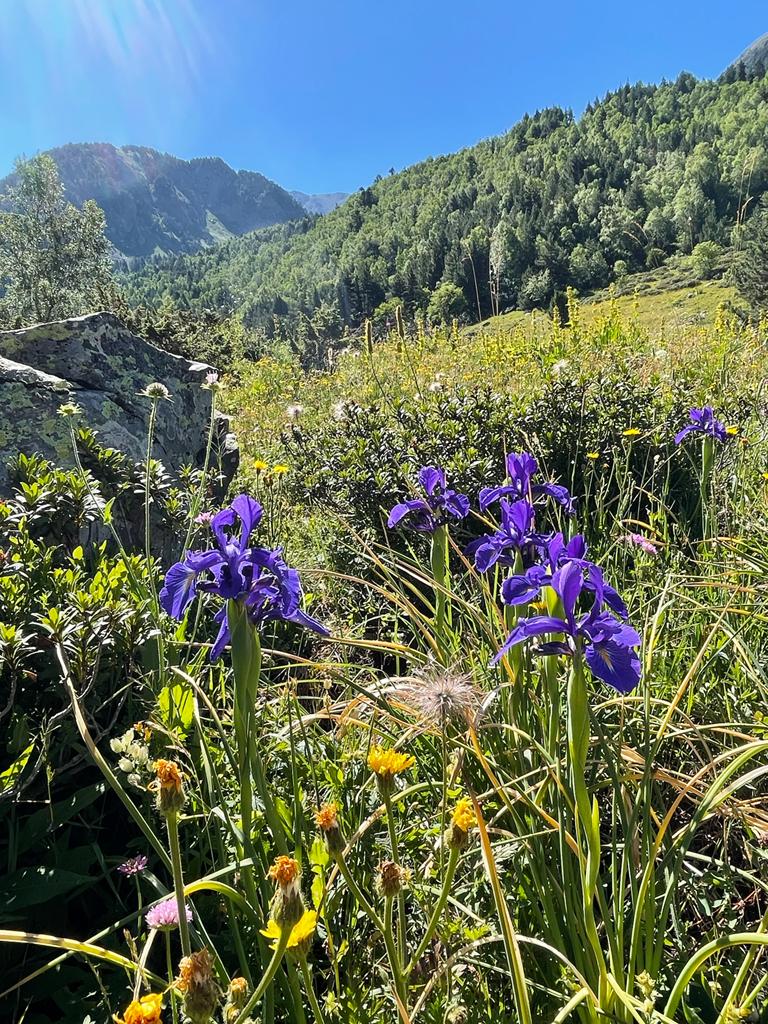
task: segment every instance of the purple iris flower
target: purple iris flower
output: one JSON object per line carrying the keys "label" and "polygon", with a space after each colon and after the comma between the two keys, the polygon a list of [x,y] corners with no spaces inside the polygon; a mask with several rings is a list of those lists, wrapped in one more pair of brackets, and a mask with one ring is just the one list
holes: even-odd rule
{"label": "purple iris flower", "polygon": [[[215,593],[226,601],[238,600],[246,607],[250,621],[256,626],[279,619],[296,623],[328,636],[328,629],[301,610],[302,592],[298,572],[285,564],[281,549],[271,550],[249,546],[250,535],[262,517],[262,507],[255,499],[243,494],[235,498],[230,507],[219,512],[211,520],[211,529],[217,546],[207,551],[188,551],[182,560],[168,570],[159,598],[161,606],[172,618],[181,619],[198,592]],[[216,661],[230,640],[227,603],[214,616],[220,628],[209,657]]]}
{"label": "purple iris flower", "polygon": [[524,556],[545,548],[548,538],[535,532],[534,525],[534,507],[525,499],[511,503],[502,497],[500,501],[501,519],[500,528],[490,535],[483,536],[471,542],[465,549],[465,554],[470,557],[474,557],[475,567],[481,572],[486,572],[495,564],[510,566],[515,565],[515,556],[518,551]]}
{"label": "purple iris flower", "polygon": [[[543,643],[536,653],[572,655],[578,651],[583,651],[585,660],[593,676],[625,694],[631,692],[639,683],[641,671],[639,657],[636,650],[640,643],[640,636],[633,628],[604,609],[604,594],[600,588],[600,577],[592,579],[592,589],[588,588],[587,570],[578,560],[566,560],[552,576],[548,583],[560,599],[563,616],[541,615],[520,619],[493,660],[494,665],[510,651],[512,647],[530,638],[559,633],[564,638]],[[583,593],[589,593],[594,598],[590,611],[577,617],[576,604]]]}
{"label": "purple iris flower", "polygon": [[685,437],[692,433],[697,433],[712,437],[720,441],[726,440],[728,436],[726,428],[722,422],[717,419],[711,406],[705,406],[700,409],[694,408],[690,410],[690,423],[677,433],[674,439],[676,446],[680,444]]}
{"label": "purple iris flower", "polygon": [[546,547],[546,565],[533,565],[523,574],[510,576],[502,584],[502,598],[507,605],[526,604],[538,598],[543,588],[552,585],[552,580],[557,571],[567,563],[572,562],[579,565],[583,571],[583,589],[594,594],[615,613],[625,620],[629,617],[626,605],[614,587],[607,582],[600,567],[586,558],[587,546],[584,536],[577,534],[566,543],[561,532],[557,533],[549,541]]}
{"label": "purple iris flower", "polygon": [[484,488],[479,495],[479,504],[482,511],[503,497],[532,500],[540,496],[549,496],[564,508],[568,514],[573,514],[574,506],[569,491],[563,486],[549,482],[541,483],[532,483],[533,478],[538,471],[538,462],[531,454],[524,452],[520,453],[511,453],[506,456],[507,483],[493,488]]}
{"label": "purple iris flower", "polygon": [[447,487],[444,469],[426,465],[419,470],[418,479],[425,494],[424,498],[415,498],[396,505],[391,511],[386,526],[392,528],[402,523],[415,531],[432,533],[451,518],[458,520],[465,518],[469,514],[470,504],[467,496]]}

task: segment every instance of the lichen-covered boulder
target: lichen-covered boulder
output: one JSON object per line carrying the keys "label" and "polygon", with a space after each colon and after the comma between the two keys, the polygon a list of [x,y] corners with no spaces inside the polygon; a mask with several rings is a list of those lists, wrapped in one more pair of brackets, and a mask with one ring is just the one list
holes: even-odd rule
{"label": "lichen-covered boulder", "polygon": [[[0,333],[0,494],[8,492],[7,460],[21,452],[37,453],[62,465],[71,465],[72,456],[68,422],[57,414],[62,403],[73,402],[83,408],[82,422],[98,432],[100,444],[121,450],[136,461],[145,458],[150,400],[140,393],[150,384],[158,381],[167,387],[172,400],[159,402],[153,454],[172,473],[187,464],[200,464],[205,450],[210,417],[211,392],[202,387],[213,367],[168,354],[130,331],[117,317],[106,312]],[[237,446],[226,416],[218,415],[216,425],[216,444],[225,484],[233,476],[238,460]]]}

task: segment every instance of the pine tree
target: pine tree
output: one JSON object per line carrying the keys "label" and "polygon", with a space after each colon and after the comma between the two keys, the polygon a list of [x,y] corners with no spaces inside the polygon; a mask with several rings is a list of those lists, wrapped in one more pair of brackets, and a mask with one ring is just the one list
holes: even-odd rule
{"label": "pine tree", "polygon": [[748,224],[748,236],[745,247],[737,261],[734,270],[734,281],[739,292],[755,313],[768,312],[768,204],[764,202]]}

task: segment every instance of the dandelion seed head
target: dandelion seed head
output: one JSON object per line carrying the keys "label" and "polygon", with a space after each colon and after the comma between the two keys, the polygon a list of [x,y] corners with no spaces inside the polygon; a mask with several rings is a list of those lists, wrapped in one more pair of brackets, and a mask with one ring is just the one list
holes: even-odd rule
{"label": "dandelion seed head", "polygon": [[443,666],[430,665],[408,678],[407,683],[402,692],[403,699],[423,721],[442,726],[448,721],[471,721],[480,704],[481,695],[471,676]]}

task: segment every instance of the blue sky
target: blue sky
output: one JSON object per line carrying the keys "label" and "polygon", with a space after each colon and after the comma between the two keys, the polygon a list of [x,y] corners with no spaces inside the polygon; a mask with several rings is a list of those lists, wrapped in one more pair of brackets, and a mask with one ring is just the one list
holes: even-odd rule
{"label": "blue sky", "polygon": [[237,168],[257,169],[285,186],[310,191],[350,191],[394,167],[398,169],[430,155],[452,151],[508,128],[525,112],[556,104],[580,111],[588,101],[626,82],[675,77],[683,68],[703,77],[716,76],[750,41],[768,30],[766,0],[647,0],[626,4],[605,0],[530,2],[491,0],[478,4],[443,0],[4,0],[0,4],[0,176],[17,157],[71,141],[103,141],[149,145],[183,157],[218,155]]}

